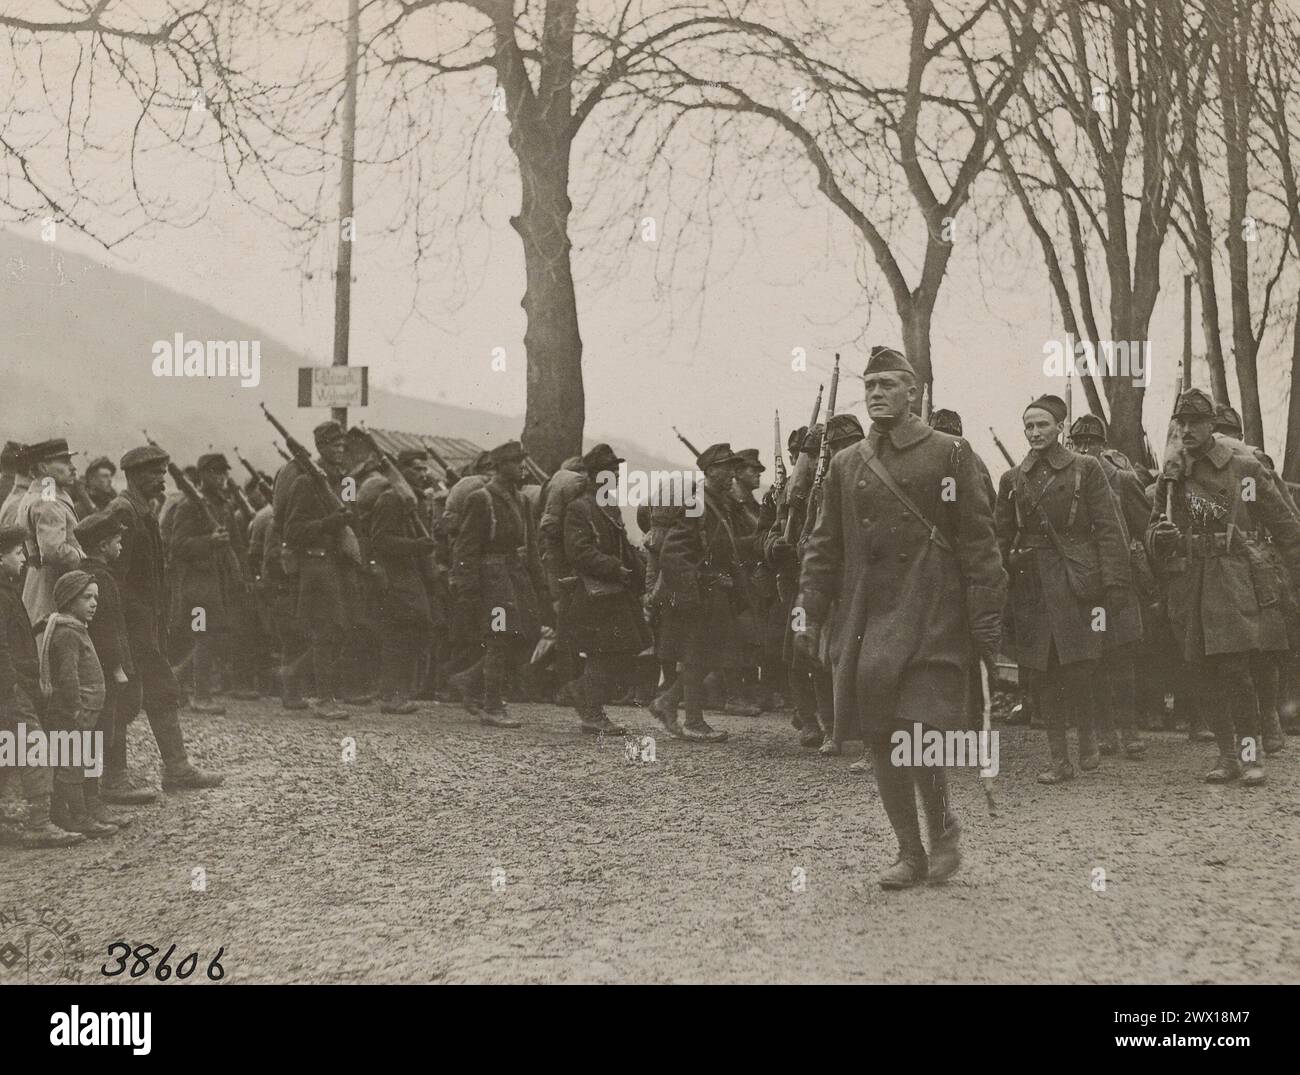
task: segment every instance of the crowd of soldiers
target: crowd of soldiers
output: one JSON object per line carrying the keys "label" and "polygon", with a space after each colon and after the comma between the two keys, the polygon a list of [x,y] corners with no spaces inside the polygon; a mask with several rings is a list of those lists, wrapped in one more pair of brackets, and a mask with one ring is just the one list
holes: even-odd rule
{"label": "crowd of soldiers", "polygon": [[[624,459],[601,443],[542,481],[516,440],[483,453],[460,476],[420,446],[389,455],[368,434],[328,420],[314,428],[315,458],[299,446],[274,477],[253,470],[241,486],[223,453],[209,452],[183,471],[153,442],[90,464],[80,480],[63,439],[4,448],[0,537],[0,728],[93,729],[103,733],[105,768],[97,779],[69,766],[20,770],[26,814],[14,837],[28,847],[110,836],[131,819],[112,807],[153,801],[128,768],[126,728],[143,707],[161,756],[164,790],[210,788],[222,780],[189,763],[179,713],[224,713],[220,698],[278,697],[281,708],[334,722],[376,702],[383,713],[416,714],[431,700],[460,705],[489,727],[518,728],[509,700],[545,700],[572,707],[582,733],[624,735],[604,707],[614,703],[644,705],[671,737],[701,743],[728,738],[704,719],[709,710],[745,717],[787,708],[803,748],[833,757],[855,740],[869,748],[850,769],[872,771],[901,850],[880,884],[892,888],[945,881],[960,865],[960,824],[951,807],[944,764],[905,768],[890,762],[890,736],[900,729],[966,730],[987,710],[988,670],[1017,665],[1025,701],[1015,712],[1045,723],[1050,760],[1039,781],[1058,785],[1075,777],[1067,735],[1076,728],[1078,769],[1096,771],[1104,754],[1143,757],[1142,725],[1168,726],[1176,699],[1193,738],[1213,737],[1219,753],[1207,781],[1263,784],[1263,755],[1284,749],[1279,700],[1289,699],[1300,574],[1300,512],[1267,456],[1243,443],[1236,414],[1194,389],[1179,396],[1164,466],[1154,475],[1107,445],[1103,420],[1088,414],[1071,425],[1059,397],[1042,395],[1022,413],[1028,453],[994,484],[952,410],[919,417],[916,373],[896,349],[875,347],[863,376],[870,429],[845,412],[790,434],[778,481],[761,500],[761,453],[716,442],[697,455],[703,483],[693,498],[638,507],[642,543],[630,539],[619,504],[605,494]],[[359,442],[363,462],[344,464]]]}

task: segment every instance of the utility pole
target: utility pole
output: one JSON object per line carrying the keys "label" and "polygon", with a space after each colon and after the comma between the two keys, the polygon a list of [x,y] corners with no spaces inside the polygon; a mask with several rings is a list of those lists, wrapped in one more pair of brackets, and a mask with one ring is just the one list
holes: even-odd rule
{"label": "utility pole", "polygon": [[[359,0],[348,0],[347,57],[342,137],[340,211],[336,273],[334,343],[332,365],[346,367],[349,363],[350,313],[350,293],[352,277],[352,249],[355,230],[353,219],[353,175],[354,171],[358,53],[359,49]],[[335,407],[330,410],[334,420],[347,427],[347,407]]]}

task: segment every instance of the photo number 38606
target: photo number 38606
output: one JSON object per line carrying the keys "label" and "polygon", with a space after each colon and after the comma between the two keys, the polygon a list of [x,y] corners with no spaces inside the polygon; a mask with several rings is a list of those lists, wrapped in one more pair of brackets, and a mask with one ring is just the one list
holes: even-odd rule
{"label": "photo number 38606", "polygon": [[[115,977],[127,972],[130,978],[142,978],[150,972],[150,961],[159,951],[158,947],[145,943],[133,948],[125,942],[119,941],[108,945],[108,954],[113,957],[115,949],[121,951],[116,956],[116,966],[110,966],[109,962],[101,966],[101,972],[106,977]],[[198,966],[199,952],[192,952],[173,966],[171,960],[177,946],[173,943],[163,956],[152,968],[154,978],[158,981],[166,981],[171,979],[184,980],[194,974]],[[220,960],[225,948],[221,946],[207,964],[206,974],[209,981],[221,981],[226,975]],[[128,973],[127,968],[128,960],[132,960]]]}

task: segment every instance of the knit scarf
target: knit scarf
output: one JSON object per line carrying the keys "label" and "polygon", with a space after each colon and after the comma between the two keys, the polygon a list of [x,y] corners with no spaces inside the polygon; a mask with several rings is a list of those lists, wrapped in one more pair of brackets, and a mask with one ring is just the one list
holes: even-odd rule
{"label": "knit scarf", "polygon": [[57,612],[49,614],[39,645],[39,683],[43,698],[51,698],[53,691],[49,654],[49,650],[56,627],[61,623],[85,631],[85,626],[82,621],[71,615]]}

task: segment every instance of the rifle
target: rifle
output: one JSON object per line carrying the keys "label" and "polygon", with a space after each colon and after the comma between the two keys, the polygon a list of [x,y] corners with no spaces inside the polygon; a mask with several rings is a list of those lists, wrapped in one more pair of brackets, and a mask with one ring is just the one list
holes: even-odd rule
{"label": "rifle", "polygon": [[[788,544],[793,544],[795,536],[793,532],[794,526],[794,515],[793,506],[787,504],[787,519],[783,537],[784,541]],[[818,392],[807,429],[809,434],[813,431],[821,408],[824,385],[819,385]],[[803,447],[801,443],[800,448],[801,455]],[[801,498],[804,502],[807,498]]]}
{"label": "rifle", "polygon": [[1070,431],[1073,424],[1072,373],[1072,359],[1070,364],[1067,368],[1065,390],[1066,416],[1065,433],[1063,440],[1065,448],[1073,450],[1073,443]]}
{"label": "rifle", "polygon": [[272,484],[268,477],[255,469],[249,461],[242,456],[236,445],[234,452],[238,460],[256,482],[259,490],[269,504],[272,499]]}
{"label": "rifle", "polygon": [[928,425],[930,422],[932,404],[930,398],[930,387],[928,383],[923,386],[920,418]]}
{"label": "rifle", "polygon": [[1016,465],[1005,445],[1000,439],[991,424],[989,428],[996,447],[997,447],[1009,466],[1013,467]]}
{"label": "rifle", "polygon": [[444,486],[448,488],[460,480],[460,476],[433,447],[426,442],[421,441],[433,460],[444,472]]}
{"label": "rifle", "polygon": [[690,441],[683,435],[678,430],[676,426],[671,427],[678,438],[687,448],[691,453],[693,457],[698,459],[700,453]]}
{"label": "rifle", "polygon": [[811,501],[815,500],[819,503],[822,486],[829,465],[831,453],[830,440],[830,423],[834,418],[838,385],[840,356],[836,352],[831,382],[830,392],[827,404],[827,416],[824,424],[817,466],[814,478]]}
{"label": "rifle", "polygon": [[362,423],[355,427],[358,435],[376,456],[381,470],[401,499],[408,504],[410,516],[419,537],[428,539],[430,534],[419,514],[419,498],[401,471],[395,459],[378,445],[369,431]]}
{"label": "rifle", "polygon": [[[312,481],[319,496],[327,503],[332,503],[338,510],[345,511],[349,509],[331,483],[328,477],[306,450],[269,411],[263,401],[260,406],[266,418],[281,435],[293,458]],[[358,538],[348,525],[340,533],[340,544],[345,556],[359,566],[363,565]]]}
{"label": "rifle", "polygon": [[240,509],[248,520],[251,520],[256,513],[242,490],[234,479],[228,475],[227,482],[228,491],[233,495]]}
{"label": "rifle", "polygon": [[276,451],[286,463],[291,461],[291,456],[282,449],[278,442],[272,439],[272,445]]}
{"label": "rifle", "polygon": [[779,415],[779,409],[774,414],[774,444],[775,458],[774,483],[774,494],[779,497],[787,480],[787,476],[784,455],[784,446],[781,441],[781,435]]}
{"label": "rifle", "polygon": [[[177,488],[188,499],[197,505],[202,512],[206,520],[214,530],[222,528],[207,502],[203,498],[178,465],[171,461],[170,456],[167,465],[168,472]],[[148,434],[147,430],[142,430],[147,443],[156,448],[161,448]]]}

